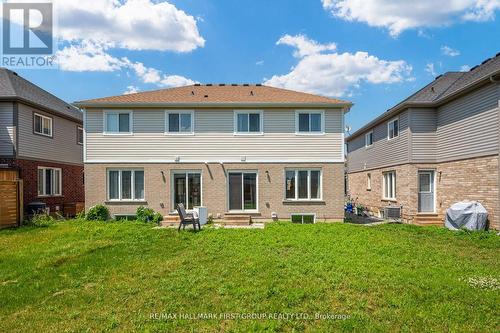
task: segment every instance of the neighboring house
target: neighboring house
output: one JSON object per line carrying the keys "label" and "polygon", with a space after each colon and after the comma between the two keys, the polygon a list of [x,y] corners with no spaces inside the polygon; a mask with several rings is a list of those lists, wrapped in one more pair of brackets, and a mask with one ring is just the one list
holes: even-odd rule
{"label": "neighboring house", "polygon": [[[196,85],[76,102],[85,112],[85,150],[86,208],[105,202],[114,216],[133,214],[140,205],[146,205],[165,215],[174,213],[177,204],[182,203],[189,209],[198,206],[205,206],[215,219],[227,217],[233,214],[251,216],[255,219],[269,220],[273,217],[289,220],[292,214],[307,214],[305,221],[310,221],[315,216],[319,220],[343,220],[344,180],[344,115],[351,106],[349,102],[298,92],[259,85]],[[302,221],[302,215],[294,218]]]}
{"label": "neighboring house", "polygon": [[500,208],[499,191],[499,144],[500,54],[490,59],[466,72],[450,72],[438,77],[428,85],[366,125],[347,138],[348,162],[348,186],[351,197],[378,214],[388,205],[402,206],[404,218],[411,222],[419,224],[441,224],[446,210],[455,202],[466,200],[477,201],[484,205],[489,213],[490,225],[498,229]]}
{"label": "neighboring house", "polygon": [[62,211],[65,204],[84,202],[83,167],[83,116],[82,112],[7,69],[0,68],[0,171],[8,169],[17,171],[17,175],[23,182],[23,201],[25,212],[28,204],[32,202],[44,202],[51,212]]}

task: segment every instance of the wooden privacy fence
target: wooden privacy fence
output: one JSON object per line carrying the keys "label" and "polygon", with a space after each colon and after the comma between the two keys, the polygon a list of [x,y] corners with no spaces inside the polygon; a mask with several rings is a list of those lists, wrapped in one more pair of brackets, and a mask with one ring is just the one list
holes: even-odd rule
{"label": "wooden privacy fence", "polygon": [[18,177],[18,172],[14,170],[0,170],[0,228],[13,227],[18,226],[23,215],[23,208],[22,204],[23,200],[23,196],[22,189],[23,189],[22,182]]}

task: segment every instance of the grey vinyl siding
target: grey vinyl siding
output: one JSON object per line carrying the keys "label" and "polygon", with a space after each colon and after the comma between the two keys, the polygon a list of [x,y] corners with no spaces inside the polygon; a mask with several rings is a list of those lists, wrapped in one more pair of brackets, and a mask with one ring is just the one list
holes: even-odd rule
{"label": "grey vinyl siding", "polygon": [[14,106],[12,102],[2,102],[0,105],[0,156],[12,156],[14,153],[15,141],[14,118]]}
{"label": "grey vinyl siding", "polygon": [[408,152],[410,132],[409,127],[409,111],[406,110],[398,115],[399,120],[400,132],[398,137],[388,140],[388,131],[387,127],[389,122],[395,118],[391,118],[379,124],[373,128],[373,145],[369,147],[365,147],[365,135],[369,130],[355,138],[348,143],[348,168],[349,172],[354,172],[393,165],[408,163],[410,157]]}
{"label": "grey vinyl siding", "polygon": [[[19,103],[18,114],[19,133],[18,152],[19,158],[25,158],[45,160],[64,163],[79,164],[83,164],[83,146],[77,143],[77,126],[81,126],[75,122],[44,112],[38,110],[29,106]],[[34,134],[33,127],[33,114],[34,112],[53,118],[53,136],[52,138]]]}
{"label": "grey vinyl siding", "polygon": [[86,162],[97,162],[101,161],[114,162],[126,161],[131,162],[173,162],[178,155],[181,162],[204,161],[241,162],[243,156],[247,162],[302,161],[329,161],[342,162],[343,132],[343,112],[339,109],[325,110],[325,135],[295,135],[295,110],[287,109],[269,109],[263,110],[264,135],[234,135],[234,110],[227,109],[194,110],[194,135],[165,135],[165,110],[161,109],[133,110],[133,135],[103,135],[103,112],[99,110],[86,110],[86,140],[87,145]]}
{"label": "grey vinyl siding", "polygon": [[485,156],[498,153],[499,130],[498,103],[498,91],[495,84],[489,84],[485,86],[453,101],[439,108],[437,115],[437,150],[438,162],[474,157]]}
{"label": "grey vinyl siding", "polygon": [[437,158],[437,137],[436,133],[437,129],[437,113],[436,109],[430,108],[415,108],[410,109],[411,123],[411,154],[412,162],[419,163],[436,162]]}

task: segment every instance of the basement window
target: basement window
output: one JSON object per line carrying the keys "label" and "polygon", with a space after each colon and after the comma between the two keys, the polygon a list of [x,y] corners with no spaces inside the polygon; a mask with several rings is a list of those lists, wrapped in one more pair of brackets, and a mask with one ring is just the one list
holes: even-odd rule
{"label": "basement window", "polygon": [[315,222],[316,215],[314,214],[291,214],[291,221],[292,223],[301,224],[314,224]]}

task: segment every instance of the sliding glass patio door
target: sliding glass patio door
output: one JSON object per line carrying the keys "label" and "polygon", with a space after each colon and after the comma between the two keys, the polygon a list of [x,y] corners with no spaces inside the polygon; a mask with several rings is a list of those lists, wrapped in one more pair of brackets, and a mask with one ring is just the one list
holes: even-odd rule
{"label": "sliding glass patio door", "polygon": [[257,193],[257,172],[229,172],[228,177],[228,192],[229,198],[228,202],[230,211],[257,211],[257,202],[258,198]]}
{"label": "sliding glass patio door", "polygon": [[175,171],[173,175],[173,209],[175,210],[178,204],[181,203],[185,206],[186,209],[192,209],[197,206],[201,206],[201,172],[179,172]]}

